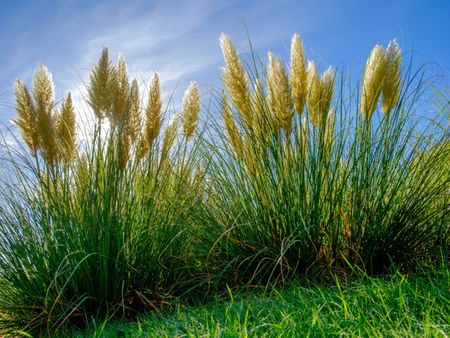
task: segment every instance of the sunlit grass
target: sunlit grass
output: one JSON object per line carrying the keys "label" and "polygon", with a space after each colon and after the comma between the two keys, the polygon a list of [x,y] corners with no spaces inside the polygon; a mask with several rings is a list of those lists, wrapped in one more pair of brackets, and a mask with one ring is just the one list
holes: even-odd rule
{"label": "sunlit grass", "polygon": [[191,307],[180,306],[168,313],[156,313],[142,316],[135,322],[92,322],[89,329],[82,332],[66,332],[67,336],[79,337],[87,335],[91,336],[162,337],[197,337],[202,336],[259,337],[348,336],[393,337],[417,336],[426,337],[446,337],[450,329],[449,323],[450,303],[450,276],[448,266],[444,264],[433,268],[429,267],[419,273],[406,275],[398,271],[389,276],[376,278],[360,276],[357,280],[348,281],[336,279],[330,284],[311,283],[303,279],[292,283],[284,290],[271,289],[264,293],[260,291],[242,293],[230,292],[206,305]]}

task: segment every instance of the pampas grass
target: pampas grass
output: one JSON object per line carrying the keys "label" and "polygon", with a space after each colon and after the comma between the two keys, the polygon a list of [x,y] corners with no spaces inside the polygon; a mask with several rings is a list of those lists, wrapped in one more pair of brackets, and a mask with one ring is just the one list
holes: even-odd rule
{"label": "pampas grass", "polygon": [[[387,273],[393,265],[403,269],[414,267],[418,260],[432,260],[436,251],[450,244],[449,171],[449,132],[435,121],[425,125],[414,118],[426,85],[423,73],[401,65],[402,53],[395,40],[385,49],[379,44],[372,49],[356,91],[349,90],[351,81],[330,66],[322,72],[313,59],[307,62],[302,42],[297,34],[292,37],[289,64],[270,53],[267,67],[252,54],[252,68],[241,57],[225,33],[219,38],[224,58],[223,85],[209,106],[210,123],[202,130],[200,87],[194,81],[187,87],[180,109],[170,112],[162,98],[159,74],[153,72],[148,88],[140,88],[136,79],[129,79],[125,57],[120,56],[115,64],[105,48],[89,75],[86,99],[96,120],[92,136],[82,142],[76,139],[77,109],[69,92],[60,103],[55,102],[52,75],[42,64],[37,67],[31,93],[20,79],[14,84],[17,115],[15,120],[24,141],[17,149],[6,144],[2,164],[0,207],[0,334],[51,334],[67,324],[83,326],[95,317],[129,317],[170,305],[175,296],[185,301],[204,298],[205,294],[241,286],[251,287],[285,282],[301,275],[325,280],[362,271],[372,274]],[[448,96],[441,94],[443,104],[438,107],[441,116],[448,111]],[[148,90],[148,97],[144,105],[142,94]]]}

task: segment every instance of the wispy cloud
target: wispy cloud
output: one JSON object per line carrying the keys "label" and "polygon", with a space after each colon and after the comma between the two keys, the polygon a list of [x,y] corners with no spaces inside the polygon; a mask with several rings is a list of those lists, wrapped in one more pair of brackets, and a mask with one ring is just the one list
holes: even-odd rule
{"label": "wispy cloud", "polygon": [[[213,2],[205,0],[195,1],[185,1],[143,2],[137,2],[133,5],[121,2],[108,2],[82,9],[75,0],[53,9],[46,25],[37,27],[37,31],[16,24],[15,41],[8,44],[6,62],[6,68],[10,70],[1,81],[2,90],[9,91],[14,78],[20,77],[29,83],[37,62],[44,62],[53,74],[56,84],[58,98],[62,97],[67,90],[80,91],[85,87],[83,81],[87,81],[87,70],[92,66],[103,47],[108,46],[112,55],[125,54],[129,64],[130,75],[144,80],[150,77],[153,70],[160,72],[164,91],[170,93],[177,83],[183,84],[195,79],[204,83],[210,83],[218,74],[217,69],[220,63],[220,52],[217,41],[219,35],[223,27],[214,18],[236,15],[227,12],[237,1]],[[7,121],[12,113],[9,109],[7,114],[1,114],[1,121]],[[25,18],[32,17],[32,13],[21,13]]]}

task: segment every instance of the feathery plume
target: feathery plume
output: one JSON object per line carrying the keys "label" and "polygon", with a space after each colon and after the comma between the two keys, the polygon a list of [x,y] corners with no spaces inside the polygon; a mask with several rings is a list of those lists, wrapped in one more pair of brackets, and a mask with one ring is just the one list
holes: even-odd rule
{"label": "feathery plume", "polygon": [[366,119],[370,120],[372,115],[376,108],[381,91],[382,90],[383,78],[385,74],[385,52],[382,46],[376,45],[372,50],[366,63],[362,83],[360,105],[361,112]]}
{"label": "feathery plume", "polygon": [[33,89],[34,105],[36,112],[37,120],[37,124],[40,140],[40,144],[44,157],[49,165],[53,165],[58,157],[58,151],[55,139],[56,134],[55,125],[55,118],[53,114],[54,104],[54,86],[52,77],[49,71],[44,65],[40,64],[36,70],[33,79]]}
{"label": "feathery plume", "polygon": [[76,154],[76,135],[75,126],[76,122],[75,117],[75,113],[72,100],[71,93],[69,92],[62,102],[61,110],[56,119],[56,129],[60,144],[60,154],[63,160],[67,162],[73,160]]}
{"label": "feathery plume", "polygon": [[241,159],[243,155],[243,150],[244,150],[242,138],[237,125],[231,109],[229,101],[227,95],[223,92],[222,99],[222,117],[226,132],[227,132],[228,140],[237,157]]}
{"label": "feathery plume", "polygon": [[273,54],[269,52],[269,61],[267,78],[268,98],[268,103],[271,110],[274,115],[278,120],[278,123],[281,128],[285,130],[286,134],[290,133],[292,129],[292,103],[290,90],[288,77],[285,71],[284,63],[281,59],[275,58]]}
{"label": "feathery plume", "polygon": [[130,119],[129,108],[129,103],[130,87],[127,68],[126,61],[123,55],[119,55],[118,62],[112,77],[111,82],[111,91],[113,95],[112,103],[111,122],[112,127],[119,126],[126,127]]}
{"label": "feathery plume", "polygon": [[303,44],[298,34],[294,34],[292,38],[291,46],[290,61],[290,71],[289,78],[291,85],[291,93],[295,108],[298,114],[301,115],[303,112],[306,99],[307,89],[307,76],[305,64],[304,51]]}
{"label": "feathery plume", "polygon": [[163,141],[161,157],[162,160],[166,159],[173,144],[177,135],[180,118],[178,114],[175,114],[169,123],[167,129],[166,129]]}
{"label": "feathery plume", "polygon": [[108,49],[104,48],[100,57],[90,73],[90,82],[88,86],[88,97],[89,103],[97,117],[101,120],[105,117],[105,114],[109,113],[111,109],[112,99],[111,87],[112,85],[115,70],[110,58]]}
{"label": "feathery plume", "polygon": [[386,74],[383,82],[382,91],[382,112],[387,115],[393,108],[397,103],[399,99],[400,93],[400,77],[401,55],[401,50],[396,40],[390,42],[386,50]]}
{"label": "feathery plume", "polygon": [[231,97],[233,103],[238,110],[242,118],[247,126],[252,126],[253,118],[251,107],[248,84],[249,80],[247,75],[236,51],[231,41],[227,35],[223,33],[220,38],[220,43],[226,66],[222,70],[222,79]]}
{"label": "feathery plume", "polygon": [[314,61],[308,61],[307,72],[308,85],[307,96],[307,102],[309,111],[309,115],[312,123],[315,127],[319,125],[320,115],[321,86],[321,82],[319,76],[316,65],[315,65]]}
{"label": "feathery plume", "polygon": [[161,95],[161,91],[160,86],[159,75],[155,72],[151,78],[148,102],[145,113],[146,117],[145,132],[147,145],[149,149],[159,134],[162,120],[161,113],[162,106]]}
{"label": "feathery plume", "polygon": [[129,123],[127,124],[128,128],[128,135],[129,133],[131,143],[135,143],[141,131],[141,118],[140,103],[139,88],[138,83],[136,79],[134,79],[131,85],[129,101],[130,101],[129,110]]}
{"label": "feathery plume", "polygon": [[335,72],[330,65],[323,74],[321,78],[321,90],[320,109],[320,113],[322,118],[326,118],[329,111],[332,98],[334,91]]}
{"label": "feathery plume", "polygon": [[183,100],[183,114],[182,112],[183,120],[183,132],[187,140],[191,139],[195,131],[198,121],[200,109],[200,98],[198,86],[196,82],[192,82],[186,91]]}
{"label": "feathery plume", "polygon": [[16,80],[14,88],[16,103],[16,109],[18,117],[12,121],[14,124],[18,125],[21,131],[22,136],[25,142],[33,155],[36,155],[37,148],[39,147],[39,137],[36,113],[31,96],[25,84],[20,80]]}

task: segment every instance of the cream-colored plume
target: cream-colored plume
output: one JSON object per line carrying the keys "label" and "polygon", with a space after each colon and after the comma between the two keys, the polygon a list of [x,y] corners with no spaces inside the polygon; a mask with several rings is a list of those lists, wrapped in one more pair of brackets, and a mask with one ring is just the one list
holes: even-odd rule
{"label": "cream-colored plume", "polygon": [[182,122],[183,132],[187,140],[191,139],[195,131],[198,122],[200,109],[200,96],[198,86],[196,82],[192,82],[186,91],[183,100],[183,107],[182,114],[183,120]]}
{"label": "cream-colored plume", "polygon": [[300,116],[303,112],[306,99],[307,89],[307,75],[306,70],[303,43],[300,38],[299,34],[294,34],[292,38],[291,46],[290,61],[290,72],[289,76],[291,87],[292,98],[297,112]]}
{"label": "cream-colored plume", "polygon": [[288,134],[290,134],[292,127],[292,103],[291,94],[288,77],[286,73],[283,61],[277,58],[271,53],[269,53],[269,63],[267,73],[268,103],[272,113],[277,120],[280,127]]}
{"label": "cream-colored plume", "polygon": [[320,114],[321,86],[320,76],[319,76],[316,65],[313,61],[308,61],[307,72],[308,85],[307,96],[307,101],[309,113],[310,120],[314,126],[319,126]]}
{"label": "cream-colored plume", "polygon": [[112,92],[112,88],[114,83],[115,69],[109,56],[109,52],[107,48],[104,48],[100,57],[96,64],[90,72],[90,82],[88,86],[88,97],[89,103],[97,117],[101,120],[105,117],[105,114],[110,114],[113,99]]}
{"label": "cream-colored plume", "polygon": [[141,118],[140,101],[139,88],[138,83],[136,79],[134,79],[131,85],[129,101],[129,113],[128,134],[129,134],[131,143],[135,143],[141,131],[141,125],[142,123]]}
{"label": "cream-colored plume", "polygon": [[11,122],[19,126],[22,136],[25,142],[33,155],[36,155],[37,148],[39,147],[39,134],[37,122],[37,117],[36,113],[31,96],[25,84],[21,80],[17,80],[14,86],[14,90],[16,102],[16,109],[18,117]]}
{"label": "cream-colored plume", "polygon": [[163,160],[167,158],[168,154],[174,143],[176,137],[178,133],[178,130],[180,118],[178,114],[175,114],[169,123],[164,135],[161,157]]}
{"label": "cream-colored plume", "polygon": [[386,63],[386,59],[385,52],[382,46],[376,45],[372,50],[366,63],[362,83],[360,103],[360,111],[366,119],[370,120],[376,108],[382,90],[383,80],[385,75]]}
{"label": "cream-colored plume", "polygon": [[233,103],[238,110],[240,115],[247,126],[251,126],[253,121],[253,116],[251,108],[249,89],[249,81],[243,65],[230,39],[227,35],[222,33],[220,39],[220,43],[225,62],[225,66],[222,70],[222,79],[231,97]]}
{"label": "cream-colored plume", "polygon": [[54,106],[54,86],[52,77],[49,71],[44,65],[40,64],[36,70],[33,79],[33,88],[34,106],[36,111],[38,132],[40,140],[40,144],[44,157],[49,165],[53,165],[58,157],[58,150],[56,140],[55,117],[53,112]]}
{"label": "cream-colored plume", "polygon": [[335,80],[335,73],[332,67],[330,65],[323,74],[321,78],[321,99],[320,103],[321,109],[321,116],[326,117],[329,111],[332,98],[333,97]]}
{"label": "cream-colored plume", "polygon": [[59,138],[60,150],[60,155],[63,161],[71,161],[75,158],[76,152],[76,126],[75,111],[73,105],[71,93],[69,92],[62,102],[60,113],[58,115],[56,121],[56,126],[57,134]]}
{"label": "cream-colored plume", "polygon": [[113,96],[112,104],[111,125],[113,127],[119,126],[126,130],[127,125],[131,118],[129,110],[130,85],[129,82],[126,61],[123,55],[119,55],[118,63],[115,69],[111,84],[111,88]]}
{"label": "cream-colored plume", "polygon": [[160,132],[161,124],[162,120],[161,111],[162,107],[161,94],[159,75],[155,72],[151,78],[149,94],[148,98],[148,102],[145,113],[146,117],[145,130],[146,142],[150,148],[154,141],[158,136]]}
{"label": "cream-colored plume", "polygon": [[384,78],[382,89],[382,112],[387,115],[393,108],[398,102],[400,95],[400,78],[401,56],[401,50],[396,40],[390,42],[386,50],[386,74]]}

